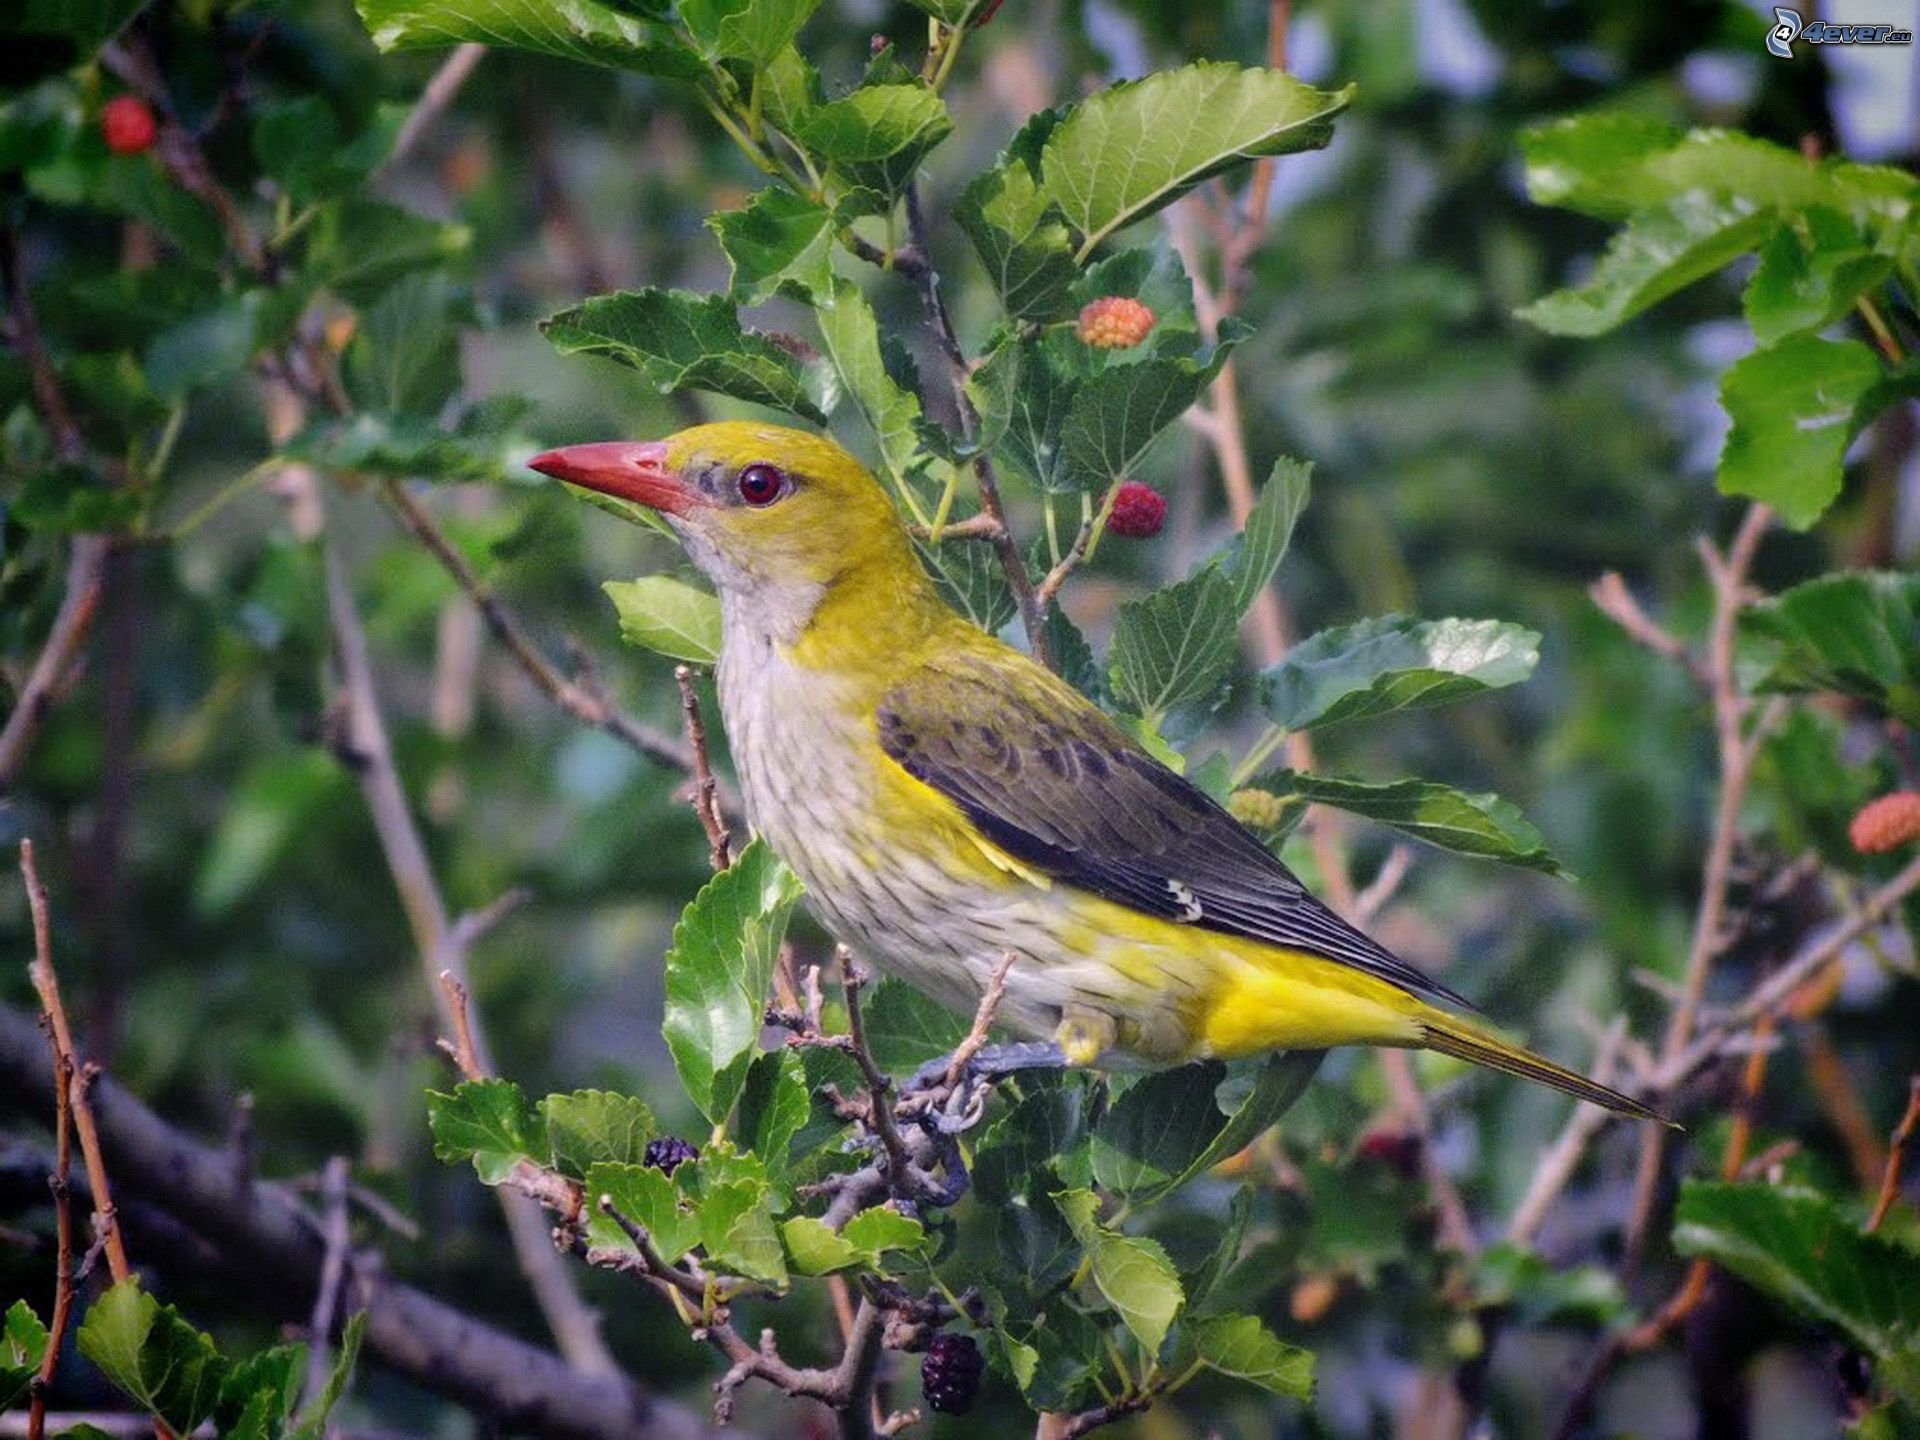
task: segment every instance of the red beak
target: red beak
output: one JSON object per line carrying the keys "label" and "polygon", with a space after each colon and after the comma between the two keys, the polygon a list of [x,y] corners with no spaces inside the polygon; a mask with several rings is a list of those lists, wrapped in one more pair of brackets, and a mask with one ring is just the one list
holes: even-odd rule
{"label": "red beak", "polygon": [[680,515],[703,500],[668,468],[666,441],[632,442],[619,441],[580,444],[558,448],[533,457],[527,464],[542,474],[628,501],[635,502],[667,514]]}

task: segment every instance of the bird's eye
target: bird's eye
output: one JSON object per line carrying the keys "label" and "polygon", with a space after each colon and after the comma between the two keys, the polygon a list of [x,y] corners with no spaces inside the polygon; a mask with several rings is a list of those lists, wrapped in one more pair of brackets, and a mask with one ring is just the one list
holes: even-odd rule
{"label": "bird's eye", "polygon": [[769,463],[757,462],[747,465],[740,470],[736,478],[738,493],[746,504],[758,507],[770,505],[781,497],[786,488],[786,477],[779,468]]}

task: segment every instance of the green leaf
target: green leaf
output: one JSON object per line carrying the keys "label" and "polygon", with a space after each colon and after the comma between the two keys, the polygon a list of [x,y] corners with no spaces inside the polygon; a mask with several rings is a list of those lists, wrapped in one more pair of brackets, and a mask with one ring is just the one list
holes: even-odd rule
{"label": "green leaf", "polygon": [[354,195],[323,204],[311,226],[306,273],[354,305],[370,305],[394,282],[406,274],[457,259],[470,247],[471,233],[466,227],[435,222],[396,206]]}
{"label": "green leaf", "polygon": [[1740,618],[1744,667],[1758,670],[1757,689],[1784,693],[1834,692],[1861,700],[1913,725],[1920,725],[1920,576],[1907,573],[1852,571],[1819,577],[1748,607]]}
{"label": "green leaf", "polygon": [[1276,795],[1329,805],[1390,826],[1428,844],[1454,852],[1555,875],[1567,874],[1547,848],[1542,835],[1513,804],[1493,794],[1464,792],[1436,782],[1413,779],[1379,782],[1282,770],[1262,774],[1254,785]]}
{"label": "green leaf", "polygon": [[968,1019],[934,1001],[904,982],[890,978],[882,980],[866,998],[863,1015],[870,1052],[884,1073],[899,1074],[952,1052],[969,1031]]}
{"label": "green leaf", "polygon": [[1519,310],[1519,316],[1551,334],[1586,337],[1602,334],[1681,289],[1716,271],[1759,246],[1778,223],[1773,213],[1740,196],[1717,197],[1690,192],[1636,214],[1611,240],[1588,278],[1581,286],[1552,293]]}
{"label": "green leaf", "polygon": [[1288,730],[1310,729],[1452,702],[1527,679],[1538,662],[1539,634],[1512,622],[1453,618],[1431,621],[1390,614],[1319,632],[1293,647],[1282,662],[1261,674],[1261,703],[1275,723]]}
{"label": "green leaf", "polygon": [[844,1238],[875,1259],[886,1252],[897,1250],[919,1250],[927,1240],[925,1228],[920,1221],[884,1206],[879,1206],[862,1211],[850,1220],[841,1233]]}
{"label": "green leaf", "polygon": [[982,1198],[1003,1206],[1025,1191],[1038,1179],[1049,1176],[1054,1159],[1073,1150],[1081,1137],[1084,1091],[1073,1084],[1036,1086],[988,1128],[979,1142],[972,1169],[974,1186]]}
{"label": "green leaf", "polygon": [[1233,585],[1235,610],[1244,614],[1271,581],[1288,548],[1299,517],[1309,501],[1312,464],[1284,457],[1277,459],[1239,535],[1229,542],[1218,557],[1219,567]]}
{"label": "green leaf", "polygon": [[332,1414],[353,1376],[368,1326],[368,1313],[364,1310],[354,1313],[343,1328],[338,1353],[323,1390],[291,1433],[289,1440],[322,1440],[328,1433]]}
{"label": "green leaf", "polygon": [[780,1233],[793,1269],[804,1275],[821,1275],[848,1268],[859,1262],[862,1257],[859,1248],[814,1216],[796,1216],[781,1222]]}
{"label": "green leaf", "polygon": [[845,193],[843,202],[858,213],[884,213],[911,180],[926,155],[950,133],[953,123],[939,95],[927,85],[916,83],[868,85],[809,111],[800,122],[796,138],[818,157],[827,160],[830,181]]}
{"label": "green leaf", "polygon": [[1074,1235],[1089,1255],[1091,1280],[1150,1356],[1156,1356],[1185,1299],[1177,1272],[1161,1246],[1151,1239],[1119,1235],[1097,1224],[1098,1199],[1088,1190],[1070,1190],[1053,1196]]}
{"label": "green leaf", "polygon": [[819,1219],[802,1216],[784,1221],[779,1230],[795,1269],[804,1274],[819,1275],[858,1266],[877,1267],[883,1254],[891,1250],[918,1250],[927,1242],[923,1224],[883,1206],[859,1212],[838,1235]]}
{"label": "green leaf", "polygon": [[815,310],[823,346],[846,391],[874,433],[885,468],[901,496],[912,496],[913,475],[921,461],[917,424],[922,413],[918,399],[890,377],[882,358],[878,325],[871,306],[857,285],[840,278],[833,285],[833,306]]}
{"label": "green leaf", "polygon": [[1852,310],[1858,298],[1885,279],[1892,269],[1893,256],[1877,251],[1865,231],[1848,216],[1824,207],[1813,207],[1792,222],[1779,226],[1760,252],[1760,260],[1743,294],[1743,309],[1758,345],[1769,346],[1796,332],[1824,329]]}
{"label": "green leaf", "polygon": [[1679,140],[1679,133],[1668,123],[1625,112],[1599,112],[1566,118],[1526,132],[1522,144],[1526,164],[1525,177],[1528,193],[1536,203],[1578,210],[1612,219],[1630,213],[1637,203],[1620,194],[1620,180],[1654,157],[1668,153]]}
{"label": "green leaf", "polygon": [[35,74],[68,69],[88,59],[143,8],[141,0],[27,0],[9,7],[10,13],[0,20],[0,34],[29,38],[41,42],[54,37],[67,43],[57,49],[41,44],[19,45],[22,55],[45,54],[45,64],[35,67]]}
{"label": "green leaf", "polygon": [[1635,1315],[1615,1273],[1597,1264],[1569,1266],[1549,1260],[1533,1250],[1503,1242],[1483,1251],[1474,1266],[1474,1298],[1477,1304],[1512,1310],[1521,1323],[1533,1326],[1572,1323],[1608,1328],[1629,1326]]}
{"label": "green leaf", "polygon": [[23,1298],[14,1302],[5,1313],[4,1325],[0,1327],[0,1413],[27,1397],[44,1357],[49,1338],[47,1329]]}
{"label": "green leaf", "polygon": [[[391,417],[360,410],[347,417],[318,419],[281,448],[283,454],[332,472],[430,480],[449,483],[474,480],[501,483],[523,483],[528,474],[522,467],[533,449],[514,424],[515,417],[485,406],[477,408],[451,429],[433,420],[407,416]],[[614,497],[596,496],[610,506],[624,503]],[[568,486],[570,494],[593,495]]]}
{"label": "green leaf", "polygon": [[966,26],[985,0],[908,0],[914,7],[942,21],[949,26],[956,29]]}
{"label": "green leaf", "polygon": [[756,193],[744,208],[711,215],[706,222],[717,238],[731,265],[730,296],[739,303],[756,306],[781,293],[808,302],[833,303],[834,287],[831,259],[837,223],[830,209],[786,188],[772,185]]}
{"label": "green leaf", "polygon": [[253,764],[233,785],[210,842],[202,846],[192,888],[193,909],[202,916],[221,916],[251,893],[284,857],[290,845],[330,803],[340,802],[351,782],[337,762],[315,748],[272,753]]}
{"label": "green leaf", "polygon": [[571,1176],[582,1177],[597,1163],[640,1163],[648,1141],[662,1132],[650,1107],[639,1098],[601,1090],[580,1090],[547,1096],[539,1103],[554,1167]]}
{"label": "green leaf", "polygon": [[589,1245],[603,1247],[637,1253],[637,1248],[619,1224],[599,1207],[604,1195],[620,1213],[643,1228],[662,1260],[672,1265],[701,1241],[700,1217],[683,1204],[685,1197],[675,1179],[689,1167],[683,1164],[672,1178],[659,1168],[639,1164],[602,1162],[588,1169],[585,1185]]}
{"label": "green leaf", "polygon": [[519,1085],[499,1078],[462,1082],[452,1094],[428,1093],[428,1117],[437,1157],[448,1163],[470,1158],[481,1180],[490,1186],[501,1183],[521,1159],[544,1164],[550,1150],[541,1120],[528,1108]]}
{"label": "green leaf", "polygon": [[241,375],[258,347],[257,334],[262,298],[258,292],[245,292],[157,333],[148,347],[144,359],[145,376],[155,395],[168,404],[177,403],[199,387],[233,380]]}
{"label": "green leaf", "polygon": [[163,1306],[145,1293],[135,1279],[119,1282],[89,1308],[77,1335],[78,1349],[121,1391],[177,1434],[187,1435],[212,1415],[227,1368],[210,1338],[190,1325],[172,1306]]}
{"label": "green leaf", "polygon": [[1745,356],[1728,369],[1722,380],[1720,399],[1732,422],[1719,459],[1716,481],[1722,493],[1746,496],[1773,506],[1787,525],[1803,530],[1817,521],[1840,493],[1845,452],[1866,417],[1866,401],[1885,374],[1870,348],[1859,340],[1830,341],[1802,333]]}
{"label": "green leaf", "polygon": [[980,410],[983,436],[989,436],[997,460],[1009,474],[1041,489],[1060,490],[1072,487],[1060,472],[1061,433],[1074,392],[1069,382],[1057,373],[1038,344],[1008,341],[995,348],[970,379],[968,390]]}
{"label": "green leaf", "polygon": [[1060,485],[1103,490],[1112,482],[1130,475],[1159,435],[1199,398],[1249,329],[1230,317],[1221,324],[1218,342],[1206,359],[1160,356],[1106,369],[1075,391],[1067,402],[1060,428],[1060,457],[1056,480]]}
{"label": "green leaf", "polygon": [[966,188],[953,208],[953,217],[974,247],[1010,320],[1046,324],[1072,313],[1070,294],[1077,275],[1071,233],[1057,207],[1041,189],[1030,168],[1016,158],[1003,158],[999,165],[983,173]]}
{"label": "green leaf", "polygon": [[1835,158],[1813,161],[1797,151],[1733,131],[1699,128],[1681,136],[1669,127],[1638,118],[1602,112],[1559,121],[1529,134],[1525,140],[1528,188],[1535,200],[1612,219],[1659,206],[1691,193],[1709,197],[1741,197],[1753,205],[1787,213],[1821,205],[1853,215],[1903,222],[1920,196],[1920,181],[1892,167],[1862,165]]}
{"label": "green leaf", "polygon": [[384,51],[443,46],[475,41],[498,47],[526,50],[581,62],[664,76],[698,78],[706,69],[698,55],[647,14],[664,12],[664,7],[640,3],[627,8],[597,0],[356,0],[357,8],[377,47]]}
{"label": "green leaf", "polygon": [[1120,606],[1109,657],[1114,695],[1120,703],[1154,724],[1177,704],[1214,698],[1238,655],[1237,619],[1234,584],[1211,566],[1182,581]]}
{"label": "green leaf", "polygon": [[1322,92],[1281,71],[1202,62],[1110,87],[1073,107],[1050,132],[1041,155],[1043,187],[1083,238],[1077,257],[1083,260],[1109,234],[1166,206],[1203,180],[1248,159],[1323,147],[1331,137],[1333,117],[1346,107],[1352,91]]}
{"label": "green leaf", "polygon": [[350,396],[362,407],[389,415],[435,416],[460,386],[459,329],[473,318],[467,293],[442,271],[425,271],[402,277],[361,313],[356,333],[345,354],[345,378]]}
{"label": "green leaf", "polygon": [[688,1188],[699,1219],[702,1245],[711,1268],[721,1268],[780,1287],[788,1282],[786,1259],[768,1204],[774,1192],[762,1164],[755,1158],[712,1145],[693,1166]]}
{"label": "green leaf", "polygon": [[789,1166],[792,1141],[807,1120],[810,1109],[810,1096],[800,1052],[789,1047],[759,1055],[748,1068],[733,1133],[737,1141],[762,1161],[770,1177],[777,1182],[783,1178]]}
{"label": "green leaf", "polygon": [[1223,1315],[1194,1320],[1188,1330],[1200,1360],[1218,1373],[1254,1384],[1270,1392],[1304,1401],[1313,1397],[1315,1357],[1309,1351],[1280,1342],[1254,1315]]}
{"label": "green leaf", "polygon": [[733,305],[724,297],[650,288],[598,296],[543,321],[541,328],[560,354],[600,354],[632,367],[664,394],[683,389],[702,389],[779,409],[822,424],[825,417],[807,395],[799,359],[764,337],[743,331]]}
{"label": "green leaf", "polygon": [[1135,1205],[1152,1203],[1188,1183],[1245,1146],[1281,1118],[1301,1096],[1320,1062],[1320,1052],[1285,1052],[1263,1060],[1251,1086],[1230,1112],[1223,1112],[1215,1096],[1228,1070],[1220,1061],[1205,1061],[1149,1074],[1129,1087],[1094,1127],[1091,1153],[1095,1178],[1105,1187],[1129,1196]]}
{"label": "green leaf", "polygon": [[1888,1379],[1905,1378],[1907,1399],[1920,1398],[1912,1383],[1920,1377],[1920,1254],[1880,1236],[1862,1233],[1853,1219],[1824,1195],[1808,1189],[1689,1181],[1683,1188],[1676,1213],[1673,1244],[1684,1255],[1704,1255],[1760,1289],[1819,1319],[1837,1326],[1888,1367]]}
{"label": "green leaf", "polygon": [[708,58],[741,60],[757,68],[771,64],[791,43],[820,0],[678,0],[679,17]]}
{"label": "green leaf", "polygon": [[713,877],[681,914],[666,961],[666,1007],[663,1031],[684,1087],[709,1120],[723,1123],[740,1093],[760,1032],[775,956],[793,906],[801,894],[800,883],[763,842],[756,840],[724,871]]}
{"label": "green leaf", "polygon": [[630,581],[603,581],[602,590],[611,598],[618,615],[623,640],[678,660],[710,667],[716,662],[721,644],[722,628],[720,601],[712,592],[667,576],[653,574]]}
{"label": "green leaf", "polygon": [[297,1403],[308,1354],[306,1345],[280,1345],[256,1352],[232,1363],[228,1368],[215,1409],[215,1426],[223,1436],[254,1426],[261,1433],[276,1434]]}

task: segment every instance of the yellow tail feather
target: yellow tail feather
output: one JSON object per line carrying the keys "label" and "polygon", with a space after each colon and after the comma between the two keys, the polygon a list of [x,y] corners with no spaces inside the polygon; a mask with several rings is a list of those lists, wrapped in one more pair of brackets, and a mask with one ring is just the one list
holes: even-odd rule
{"label": "yellow tail feather", "polygon": [[1675,1125],[1672,1120],[1645,1104],[1531,1052],[1454,1015],[1425,1007],[1418,1018],[1422,1047],[1543,1084],[1624,1115]]}

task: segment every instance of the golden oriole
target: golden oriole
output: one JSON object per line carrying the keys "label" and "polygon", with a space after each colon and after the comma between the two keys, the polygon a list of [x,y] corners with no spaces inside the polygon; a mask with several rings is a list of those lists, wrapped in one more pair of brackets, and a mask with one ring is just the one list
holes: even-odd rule
{"label": "golden oriole", "polygon": [[1466,1002],[1324,907],[1281,861],[1209,796],[1160,762],[1070,684],[950,610],[937,593],[880,483],[832,441],[784,427],[731,421],[686,429],[666,441],[581,444],[533,459],[536,471],[659,511],[719,592],[724,624],[717,691],[751,824],[805,883],[808,900],[836,936],[948,1005],[971,1009],[1004,953],[1016,952],[997,1019],[1016,1032],[1054,1042],[1073,1065],[1158,1064],[1349,1044],[1428,1048],[1537,1081],[1633,1116],[1654,1116],[1643,1104],[1517,1046],[1444,1006]]}

